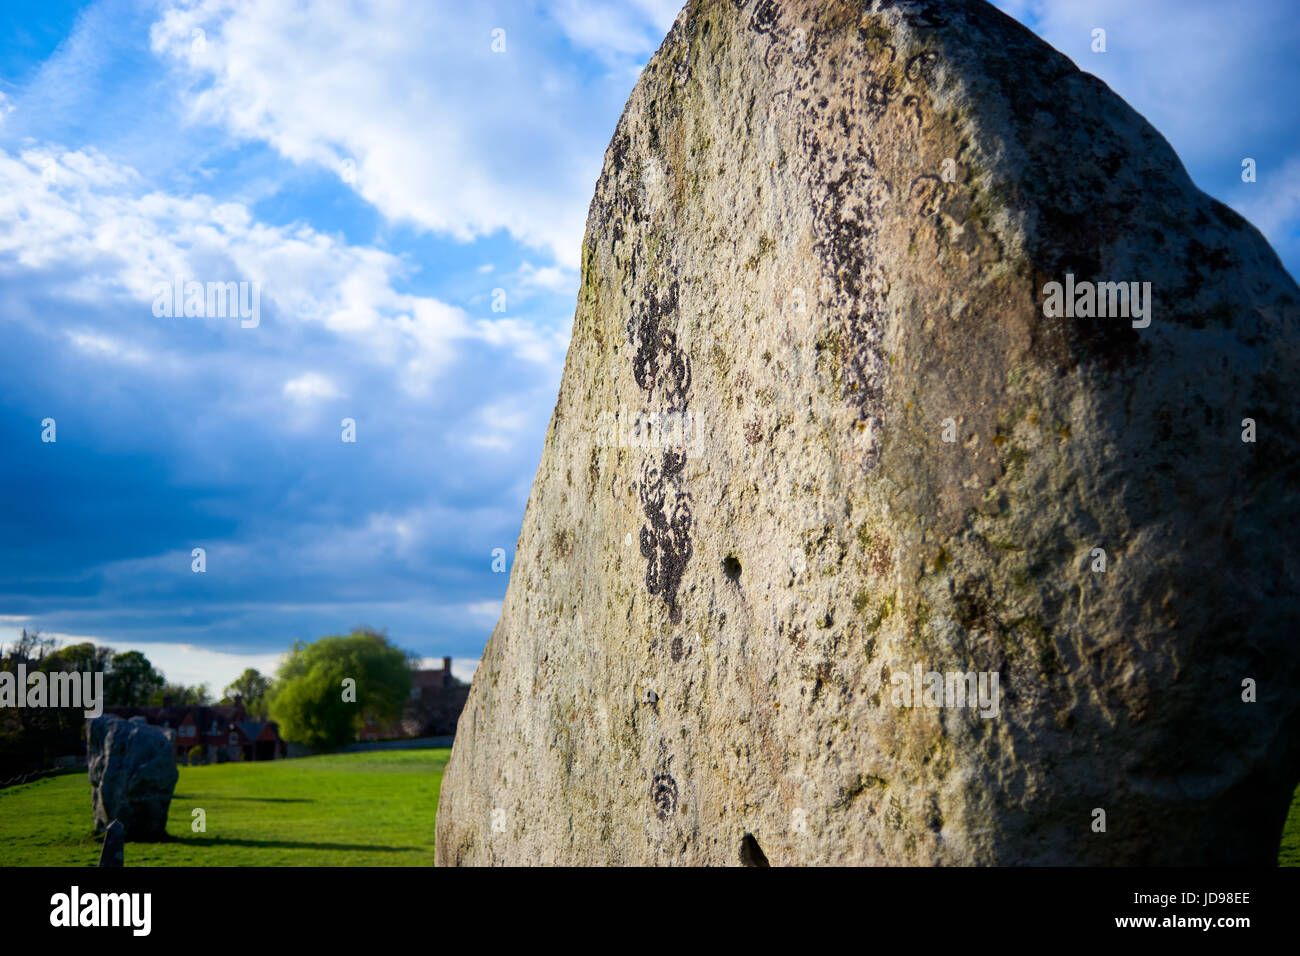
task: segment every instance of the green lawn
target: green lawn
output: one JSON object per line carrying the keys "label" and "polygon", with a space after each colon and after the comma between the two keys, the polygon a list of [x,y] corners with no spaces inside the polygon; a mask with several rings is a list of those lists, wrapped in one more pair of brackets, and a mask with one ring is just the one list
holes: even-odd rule
{"label": "green lawn", "polygon": [[[144,866],[427,866],[433,864],[435,815],[441,779],[450,751],[444,750],[389,751],[186,768],[182,766],[168,821],[169,841],[151,844],[127,843],[126,864]],[[94,866],[98,860],[101,839],[92,835],[89,790],[85,775],[74,773],[0,791],[0,866]],[[1284,866],[1300,866],[1300,792],[1298,788],[1284,830],[1278,862]],[[206,810],[207,833],[191,832],[193,808]]]}
{"label": "green lawn", "polygon": [[1293,798],[1290,810],[1284,827],[1279,854],[1278,862],[1280,866],[1295,866],[1300,867],[1300,788],[1297,788]]}
{"label": "green lawn", "polygon": [[[449,749],[358,753],[262,762],[179,768],[179,778],[170,809],[165,843],[127,843],[124,862],[129,866],[432,866],[434,857],[434,823],[439,791]],[[89,785],[84,773],[50,778],[0,791],[0,866],[96,866],[102,838],[93,837]],[[192,832],[193,808],[206,810],[206,833]]]}

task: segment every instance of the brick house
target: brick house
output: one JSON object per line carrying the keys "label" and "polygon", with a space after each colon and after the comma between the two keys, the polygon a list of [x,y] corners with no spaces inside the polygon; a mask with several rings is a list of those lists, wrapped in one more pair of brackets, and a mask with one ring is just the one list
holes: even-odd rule
{"label": "brick house", "polygon": [[360,741],[380,739],[428,737],[454,735],[459,717],[468,697],[469,685],[458,680],[451,673],[451,657],[444,657],[442,669],[413,670],[411,696],[404,704],[402,716],[396,724],[381,727],[369,719],[358,735]]}
{"label": "brick house", "polygon": [[237,695],[231,705],[172,706],[171,697],[165,697],[161,707],[108,706],[103,711],[127,719],[141,717],[148,723],[170,732],[177,758],[184,760],[193,747],[201,746],[205,762],[222,762],[230,760],[265,760],[283,758],[286,754],[286,744],[279,736],[277,723],[263,719],[251,719],[245,710],[241,697]]}

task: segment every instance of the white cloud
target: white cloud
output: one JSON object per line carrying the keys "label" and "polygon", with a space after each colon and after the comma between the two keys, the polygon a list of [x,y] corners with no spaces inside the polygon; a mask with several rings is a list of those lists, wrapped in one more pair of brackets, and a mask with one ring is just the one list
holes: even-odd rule
{"label": "white cloud", "polygon": [[[152,28],[151,45],[192,79],[189,101],[194,118],[218,122],[243,139],[264,141],[290,160],[338,171],[348,159],[354,164],[341,179],[390,220],[468,240],[503,230],[571,267],[577,265],[587,206],[611,129],[606,127],[631,86],[625,77],[617,88],[604,77],[586,77],[570,62],[548,55],[555,42],[545,21],[518,9],[498,12],[477,4],[431,4],[423,0],[393,0],[378,7],[317,2],[285,3],[274,0],[196,0],[170,6]],[[662,4],[643,4],[638,17],[607,19],[572,3],[556,21],[572,40],[599,53],[648,55],[661,40]],[[501,24],[507,31],[507,53],[491,53],[491,30]],[[193,30],[204,29],[207,43],[197,50],[191,39]]]}
{"label": "white cloud", "polygon": [[493,321],[479,320],[475,325],[476,334],[489,344],[509,348],[516,357],[543,365],[559,366],[563,361],[568,346],[569,338],[567,332],[555,331],[514,319],[498,319]]}
{"label": "white cloud", "polygon": [[571,41],[607,58],[643,55],[646,51],[655,49],[671,21],[662,30],[646,17],[646,7],[652,5],[620,3],[613,0],[559,0],[551,14],[560,24]]}
{"label": "white cloud", "polygon": [[495,625],[500,616],[503,604],[502,600],[491,600],[471,603],[464,605],[465,612],[490,626]]}
{"label": "white cloud", "polygon": [[142,365],[150,362],[153,358],[150,353],[142,349],[128,345],[108,336],[89,332],[68,330],[65,334],[75,347],[86,354],[136,365]]}
{"label": "white cloud", "polygon": [[574,270],[555,266],[537,267],[525,260],[518,269],[517,280],[524,289],[540,288],[560,294],[576,295],[579,279],[578,273]]}
{"label": "white cloud", "polygon": [[319,373],[308,372],[285,383],[283,390],[285,396],[300,404],[312,404],[331,399],[342,397],[341,393],[329,378]]}
{"label": "white cloud", "polygon": [[520,436],[533,424],[533,416],[530,409],[497,404],[484,407],[479,412],[480,427],[473,430],[467,439],[469,444],[484,448],[506,450],[511,449]]}
{"label": "white cloud", "polygon": [[[552,365],[565,346],[564,337],[517,318],[469,322],[462,309],[432,298],[399,292],[396,286],[411,268],[403,259],[379,249],[350,245],[305,225],[271,226],[256,220],[245,206],[198,194],[184,198],[157,191],[137,194],[135,173],[91,151],[73,152],[30,148],[16,158],[0,149],[0,274],[60,269],[77,277],[47,291],[69,299],[99,305],[115,300],[139,317],[138,338],[146,338],[164,322],[225,320],[158,320],[151,311],[158,284],[180,278],[205,282],[250,281],[259,286],[263,312],[272,304],[281,323],[317,324],[357,348],[357,356],[397,370],[401,386],[414,397],[427,393],[433,381],[455,359],[457,341],[475,339],[508,349],[526,361]],[[81,351],[123,361],[145,362],[149,351],[138,343],[129,346],[99,330],[81,329],[66,333]],[[296,379],[284,386],[284,394],[303,403],[338,396],[341,392],[318,376]],[[539,282],[551,282],[558,269],[535,270]],[[256,331],[242,331],[244,335],[273,334],[265,323]]]}

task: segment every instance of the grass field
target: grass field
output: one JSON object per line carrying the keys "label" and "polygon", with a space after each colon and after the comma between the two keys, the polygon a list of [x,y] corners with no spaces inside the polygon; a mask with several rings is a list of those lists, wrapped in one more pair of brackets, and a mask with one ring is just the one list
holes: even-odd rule
{"label": "grass field", "polygon": [[[427,866],[433,863],[435,815],[440,783],[450,751],[444,750],[386,751],[264,762],[181,768],[168,822],[169,841],[150,844],[127,843],[127,866]],[[84,773],[48,779],[0,791],[0,866],[96,866],[101,839],[92,835],[89,787]],[[1283,835],[1278,864],[1300,867],[1300,793],[1297,789]],[[191,831],[193,808],[206,810],[207,833]]]}
{"label": "grass field", "polygon": [[[126,844],[125,861],[127,866],[429,866],[433,864],[435,811],[449,749],[358,753],[275,761],[179,768],[179,778],[169,812],[167,842]],[[50,778],[0,791],[0,866],[92,866],[98,863],[101,838],[93,836],[89,785],[84,773]],[[206,833],[191,830],[193,808],[206,811]]]}
{"label": "grass field", "polygon": [[1280,849],[1278,862],[1280,866],[1293,866],[1300,867],[1300,788],[1297,788],[1292,800],[1291,807],[1284,827]]}

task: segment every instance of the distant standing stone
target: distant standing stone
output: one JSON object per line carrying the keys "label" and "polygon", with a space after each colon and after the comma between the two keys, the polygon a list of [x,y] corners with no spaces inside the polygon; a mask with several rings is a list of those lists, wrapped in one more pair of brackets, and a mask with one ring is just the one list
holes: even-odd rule
{"label": "distant standing stone", "polygon": [[125,837],[135,840],[159,839],[164,836],[170,802],[178,775],[170,744],[161,729],[142,723],[125,721],[113,715],[104,715],[90,722],[87,727],[89,772],[96,833],[105,830],[111,821],[121,822]]}
{"label": "distant standing stone", "polygon": [[114,820],[109,825],[106,831],[98,867],[122,867],[124,863],[124,828],[120,821]]}

